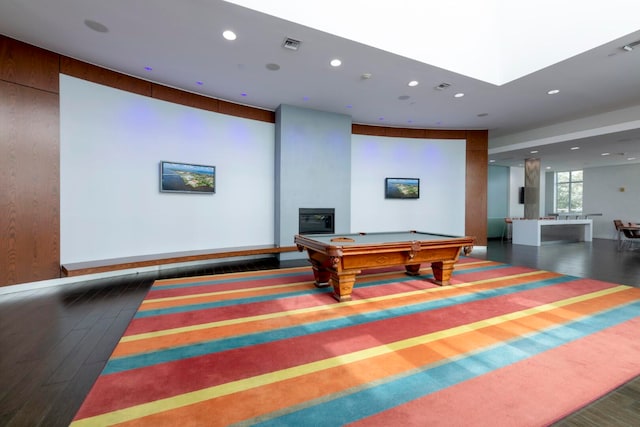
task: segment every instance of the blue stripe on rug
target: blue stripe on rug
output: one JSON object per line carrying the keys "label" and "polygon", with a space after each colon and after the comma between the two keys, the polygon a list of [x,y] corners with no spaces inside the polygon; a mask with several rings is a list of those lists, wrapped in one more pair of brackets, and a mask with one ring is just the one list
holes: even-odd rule
{"label": "blue stripe on rug", "polygon": [[338,328],[351,327],[377,321],[444,308],[460,304],[483,300],[528,290],[536,289],[573,281],[577,278],[570,276],[561,276],[554,278],[494,289],[489,289],[453,297],[414,304],[318,322],[273,330],[263,332],[201,342],[184,346],[174,347],[162,350],[110,359],[104,369],[103,374],[110,374],[178,360],[260,344],[333,330]]}
{"label": "blue stripe on rug", "polygon": [[312,271],[303,272],[297,271],[299,272],[284,273],[255,276],[250,276],[238,278],[222,278],[222,276],[215,280],[195,281],[192,282],[158,286],[157,288],[151,287],[150,292],[167,290],[172,289],[179,289],[193,287],[222,285],[224,284],[263,280],[268,279],[292,277],[298,275],[302,278],[313,274]]}
{"label": "blue stripe on rug", "polygon": [[431,366],[397,377],[380,381],[364,389],[356,389],[353,393],[345,395],[342,391],[339,397],[328,401],[321,400],[318,404],[300,409],[291,413],[260,422],[251,423],[251,425],[272,426],[295,425],[334,426],[357,421],[446,388],[555,348],[635,318],[640,310],[640,302],[637,301],[584,318],[573,321],[567,324],[553,327],[480,350],[436,366]]}
{"label": "blue stripe on rug", "polygon": [[[333,289],[329,287],[318,288],[311,286],[306,290],[266,295],[253,297],[232,299],[227,300],[204,303],[189,304],[152,310],[139,311],[134,315],[134,319],[144,318],[169,314],[183,313],[200,310],[255,303],[267,301],[277,298],[292,298],[307,295],[321,293],[332,293]],[[392,283],[399,283],[416,280],[428,280],[434,278],[431,273],[422,275],[366,282],[356,282],[356,288],[363,288],[384,285]],[[495,269],[492,265],[491,267],[476,269],[476,272],[481,271]]]}

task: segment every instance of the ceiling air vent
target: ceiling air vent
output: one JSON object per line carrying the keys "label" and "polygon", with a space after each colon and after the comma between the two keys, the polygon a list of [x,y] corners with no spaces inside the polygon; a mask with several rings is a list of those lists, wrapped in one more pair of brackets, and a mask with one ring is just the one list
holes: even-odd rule
{"label": "ceiling air vent", "polygon": [[298,50],[301,43],[300,41],[290,38],[286,38],[283,43],[282,47],[291,50],[296,51]]}
{"label": "ceiling air vent", "polygon": [[440,90],[438,91],[444,90],[450,87],[452,85],[447,83],[446,83],[442,83],[434,87],[435,90]]}

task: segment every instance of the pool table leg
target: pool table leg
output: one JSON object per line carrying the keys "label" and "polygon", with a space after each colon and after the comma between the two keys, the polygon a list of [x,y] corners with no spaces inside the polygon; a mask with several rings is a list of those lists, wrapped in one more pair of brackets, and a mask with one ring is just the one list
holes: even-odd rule
{"label": "pool table leg", "polygon": [[329,283],[331,275],[330,271],[324,266],[322,262],[314,259],[310,259],[310,264],[311,262],[315,281],[315,287],[325,287],[329,286]]}
{"label": "pool table leg", "polygon": [[409,265],[405,265],[405,273],[410,276],[415,276],[420,275],[420,268],[421,264],[413,264]]}
{"label": "pool table leg", "polygon": [[440,261],[436,262],[432,262],[431,266],[434,277],[434,282],[439,285],[449,285],[451,276],[454,269],[455,261]]}
{"label": "pool table leg", "polygon": [[348,271],[340,271],[342,272],[332,271],[331,274],[330,283],[333,287],[334,291],[333,295],[336,300],[340,302],[351,301],[351,296],[357,275],[361,272],[358,270],[350,270]]}

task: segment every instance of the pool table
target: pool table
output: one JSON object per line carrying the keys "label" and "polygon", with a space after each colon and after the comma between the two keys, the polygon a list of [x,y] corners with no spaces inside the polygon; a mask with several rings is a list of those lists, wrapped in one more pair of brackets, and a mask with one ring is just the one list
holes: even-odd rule
{"label": "pool table", "polygon": [[300,251],[306,250],[313,269],[316,287],[333,286],[334,296],[338,301],[350,301],[357,274],[364,268],[372,268],[404,265],[407,275],[419,275],[420,263],[431,263],[435,284],[448,285],[456,262],[462,250],[466,255],[470,253],[475,242],[473,237],[461,237],[412,231],[401,232],[295,235],[294,242]]}

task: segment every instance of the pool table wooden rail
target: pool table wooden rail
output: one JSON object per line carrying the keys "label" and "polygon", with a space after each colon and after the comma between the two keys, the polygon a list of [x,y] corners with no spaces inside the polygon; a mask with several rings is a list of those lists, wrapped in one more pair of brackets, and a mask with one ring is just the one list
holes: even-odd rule
{"label": "pool table wooden rail", "polygon": [[297,234],[294,240],[299,251],[306,249],[313,269],[316,285],[319,287],[332,285],[335,298],[339,301],[347,301],[351,299],[351,295],[357,274],[360,274],[362,269],[404,265],[407,275],[419,275],[421,263],[431,263],[435,284],[448,285],[455,265],[461,252],[469,255],[475,242],[474,237],[454,237],[448,239],[424,240],[418,240],[422,236],[429,236],[418,233],[408,235],[416,240],[370,243],[332,241],[328,242]]}

